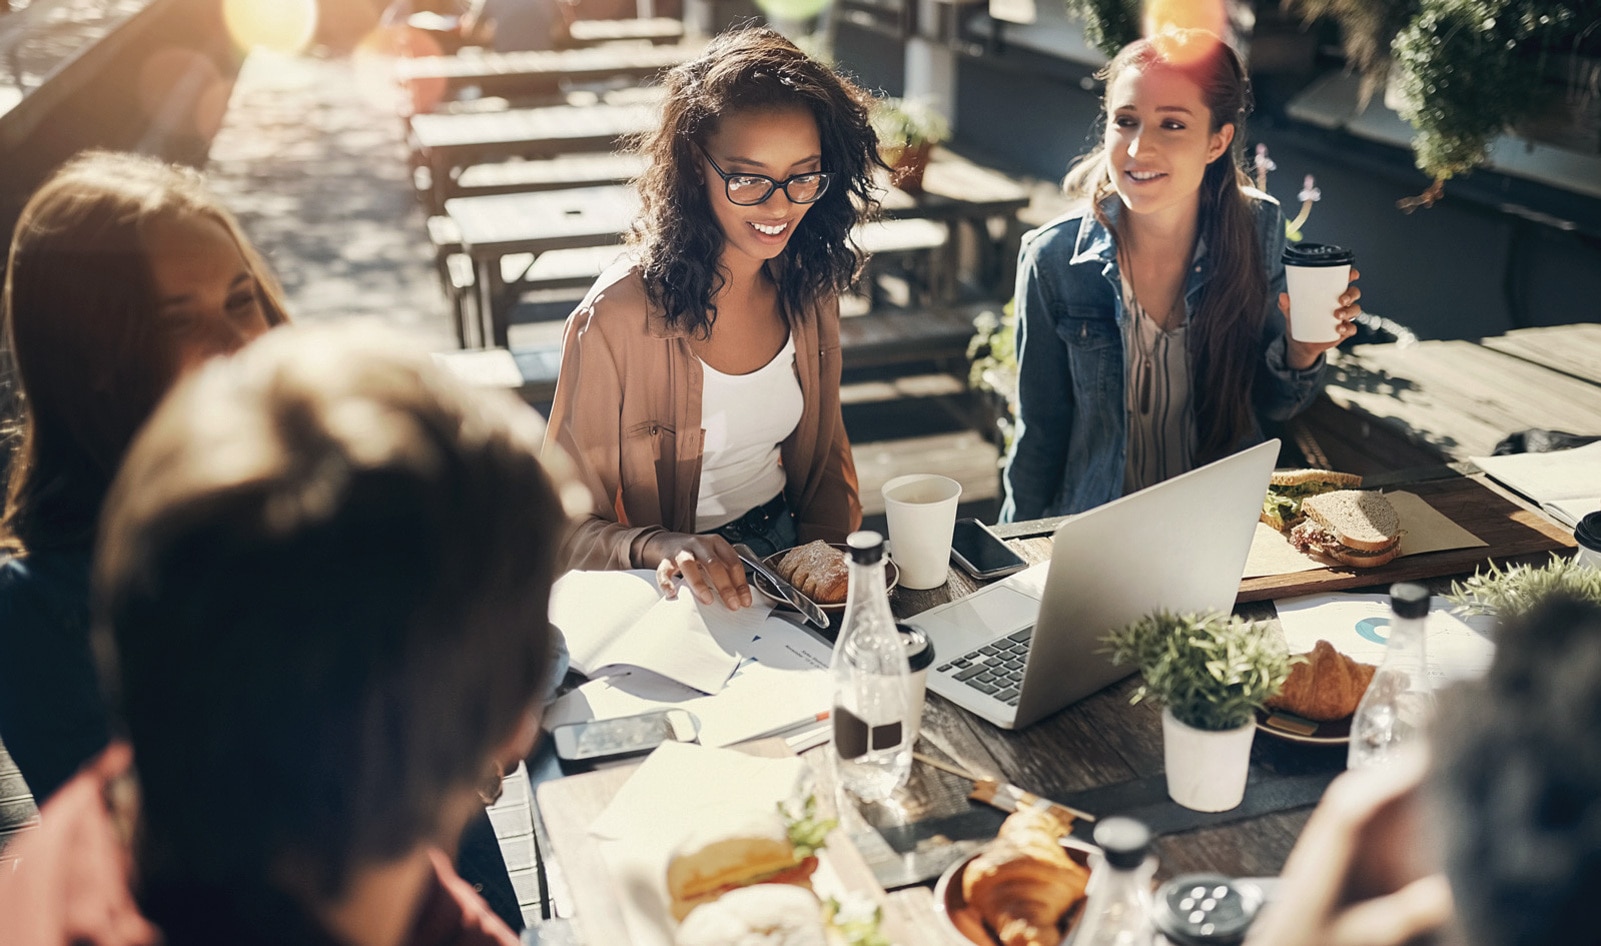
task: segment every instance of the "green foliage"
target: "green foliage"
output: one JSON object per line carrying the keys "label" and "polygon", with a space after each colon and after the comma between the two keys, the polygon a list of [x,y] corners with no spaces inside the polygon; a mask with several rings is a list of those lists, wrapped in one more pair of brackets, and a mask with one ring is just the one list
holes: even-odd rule
{"label": "green foliage", "polygon": [[1068,13],[1083,20],[1085,38],[1090,44],[1110,58],[1125,46],[1141,37],[1140,5],[1138,0],[1064,0]]}
{"label": "green foliage", "polygon": [[800,811],[796,812],[792,805],[780,802],[778,808],[781,816],[785,819],[789,840],[795,846],[797,857],[801,859],[811,856],[826,846],[827,835],[838,825],[837,819],[818,818],[816,799],[814,795],[808,795]]}
{"label": "green foliage", "polygon": [[1555,90],[1542,79],[1552,58],[1570,52],[1592,52],[1600,36],[1593,26],[1601,17],[1601,0],[1290,0],[1306,17],[1329,16],[1340,22],[1351,64],[1363,73],[1365,92],[1387,73],[1401,99],[1400,114],[1417,130],[1413,142],[1417,166],[1440,182],[1484,164],[1495,137],[1542,108]]}
{"label": "green foliage", "polygon": [[1137,664],[1145,679],[1131,699],[1135,703],[1151,697],[1165,705],[1178,720],[1194,728],[1211,731],[1233,730],[1252,721],[1254,711],[1279,691],[1290,672],[1292,660],[1281,637],[1266,626],[1221,613],[1177,614],[1159,610],[1105,637],[1106,652],[1114,664]]}
{"label": "green foliage", "polygon": [[1560,557],[1554,554],[1544,566],[1518,565],[1504,571],[1491,562],[1488,572],[1478,571],[1465,582],[1453,582],[1447,598],[1467,614],[1493,615],[1502,621],[1514,619],[1530,611],[1548,597],[1561,592],[1601,605],[1601,571],[1575,563],[1571,557]]}
{"label": "green foliage", "polygon": [[882,908],[860,896],[847,904],[842,904],[840,900],[830,897],[824,904],[825,916],[831,929],[830,943],[842,942],[843,946],[895,946],[881,928]]}
{"label": "green foliage", "polygon": [[936,144],[950,138],[950,128],[947,118],[923,98],[904,99],[893,97],[883,97],[876,100],[870,116],[871,123],[882,145],[893,147],[909,147],[924,142]]}
{"label": "green foliage", "polygon": [[1014,301],[1007,301],[999,316],[987,308],[974,319],[975,332],[969,342],[966,353],[970,362],[969,385],[971,389],[992,391],[1006,402],[1007,415],[997,419],[1004,441],[1003,457],[1009,452],[1015,429],[1014,420],[1017,414],[1018,367],[1016,345],[1017,328]]}

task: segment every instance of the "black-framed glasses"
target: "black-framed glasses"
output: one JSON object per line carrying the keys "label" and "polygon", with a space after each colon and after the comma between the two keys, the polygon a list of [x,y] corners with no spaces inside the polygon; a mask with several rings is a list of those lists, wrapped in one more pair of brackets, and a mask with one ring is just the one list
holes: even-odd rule
{"label": "black-framed glasses", "polygon": [[747,173],[733,174],[726,172],[721,168],[703,146],[697,146],[723,181],[728,199],[736,205],[749,206],[764,203],[777,189],[783,189],[791,203],[808,204],[815,202],[823,196],[835,176],[826,172],[810,172],[792,176],[782,182],[764,175]]}

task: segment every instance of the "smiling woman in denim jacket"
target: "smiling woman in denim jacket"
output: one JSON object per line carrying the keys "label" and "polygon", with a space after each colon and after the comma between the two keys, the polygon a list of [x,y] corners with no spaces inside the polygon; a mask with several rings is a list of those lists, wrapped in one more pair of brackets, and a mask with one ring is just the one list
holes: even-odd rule
{"label": "smiling woman in denim jacket", "polygon": [[[1317,393],[1328,344],[1300,343],[1287,338],[1288,298],[1284,293],[1282,213],[1271,197],[1247,187],[1248,179],[1230,157],[1249,107],[1248,80],[1237,54],[1211,32],[1174,29],[1128,45],[1104,68],[1106,129],[1103,141],[1072,168],[1063,187],[1084,199],[1081,207],[1029,234],[1021,251],[1016,296],[1019,330],[1019,425],[1005,473],[1004,521],[1070,514],[1100,505],[1262,440],[1261,419],[1284,420],[1303,409]],[[1353,285],[1341,296],[1339,339],[1352,335],[1360,293]]]}

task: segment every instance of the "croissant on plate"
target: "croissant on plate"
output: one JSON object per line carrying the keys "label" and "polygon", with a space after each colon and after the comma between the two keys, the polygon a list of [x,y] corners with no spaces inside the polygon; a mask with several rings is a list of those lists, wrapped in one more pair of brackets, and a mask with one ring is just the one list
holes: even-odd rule
{"label": "croissant on plate", "polygon": [[1313,721],[1324,722],[1342,719],[1354,713],[1376,670],[1373,665],[1358,662],[1337,650],[1327,640],[1319,640],[1305,662],[1296,664],[1279,693],[1265,702],[1267,709],[1284,711]]}
{"label": "croissant on plate", "polygon": [[962,878],[963,896],[969,906],[977,911],[1004,946],[1055,946],[1062,939],[1058,924],[1067,911],[1083,897],[1089,872],[1069,858],[1059,843],[1069,828],[1047,811],[1022,810],[1008,817],[995,842],[966,866]]}
{"label": "croissant on plate", "polygon": [[777,563],[774,570],[809,598],[820,604],[837,604],[845,602],[848,590],[849,570],[845,554],[822,540],[815,540],[807,544],[790,549]]}

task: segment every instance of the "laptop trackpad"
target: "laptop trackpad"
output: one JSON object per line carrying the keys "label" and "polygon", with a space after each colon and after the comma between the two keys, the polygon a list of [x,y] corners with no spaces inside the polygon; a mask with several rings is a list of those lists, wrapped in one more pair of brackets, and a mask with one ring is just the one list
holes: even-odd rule
{"label": "laptop trackpad", "polygon": [[912,623],[925,630],[935,642],[941,658],[948,654],[952,657],[1001,636],[1031,625],[1037,620],[1040,604],[1037,598],[1004,586],[994,587],[940,609],[933,613],[913,618]]}

